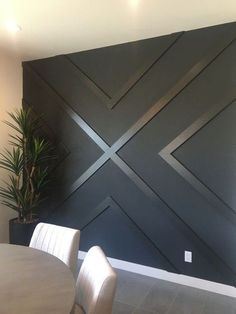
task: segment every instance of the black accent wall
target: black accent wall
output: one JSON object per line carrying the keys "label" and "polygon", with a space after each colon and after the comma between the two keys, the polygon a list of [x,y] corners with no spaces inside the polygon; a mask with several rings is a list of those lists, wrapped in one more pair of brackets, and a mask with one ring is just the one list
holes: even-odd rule
{"label": "black accent wall", "polygon": [[[114,46],[23,63],[24,83],[23,101],[39,114],[43,114],[45,130],[57,146],[59,159],[55,174],[54,188],[44,206],[44,214],[49,222],[77,228],[82,231],[80,249],[86,251],[93,245],[101,245],[108,256],[119,259],[232,285],[236,284],[236,102],[236,22],[213,27],[185,32]],[[193,251],[193,264],[184,263],[184,250]]]}

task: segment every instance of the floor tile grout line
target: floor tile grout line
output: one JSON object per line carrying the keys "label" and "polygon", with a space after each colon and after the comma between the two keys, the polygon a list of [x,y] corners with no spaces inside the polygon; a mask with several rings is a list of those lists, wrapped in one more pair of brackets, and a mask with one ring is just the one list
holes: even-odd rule
{"label": "floor tile grout line", "polygon": [[[131,314],[135,314],[136,311],[145,311],[142,309],[138,307],[136,309],[135,307]],[[158,312],[159,313],[151,311],[146,311],[147,312],[149,314],[161,314]]]}
{"label": "floor tile grout line", "polygon": [[[123,303],[123,304],[131,306],[135,308],[139,308],[139,310],[142,303],[150,292],[151,290],[156,284],[155,280],[152,280],[153,283],[150,286],[147,290],[147,291],[144,295],[144,296],[140,302],[136,305],[132,304],[116,299],[116,295],[114,300],[117,302]],[[137,276],[133,277],[136,278],[134,279],[138,281],[141,280],[140,281],[142,280],[140,278],[145,277],[148,277],[146,276],[140,275],[140,276],[141,277],[137,279]],[[125,270],[124,272],[126,272]]]}
{"label": "floor tile grout line", "polygon": [[[140,307],[143,302],[150,292],[155,285],[155,283],[153,283],[153,284],[147,292],[143,298],[140,302],[136,307],[136,309],[138,309],[142,310]],[[132,313],[134,313],[133,311]]]}
{"label": "floor tile grout line", "polygon": [[[128,302],[126,302],[115,300],[119,306],[120,303],[121,308],[117,307],[117,311],[114,311],[113,314],[123,313],[121,309],[123,304],[125,313],[134,314],[154,314],[189,313],[206,314],[206,313],[215,314],[226,314],[224,313],[231,314],[236,313],[236,304],[235,299],[224,296],[220,297],[215,293],[199,290],[194,288],[189,291],[189,288],[186,289],[179,285],[178,284],[171,288],[172,292],[168,300],[162,309],[157,307],[160,311],[155,311],[155,307],[145,307],[145,300],[152,290],[156,287],[162,288],[160,284],[154,280],[150,282],[150,286],[145,290],[145,285],[148,281],[142,280],[138,275],[135,279],[134,284],[143,288],[144,292],[140,294],[139,288],[134,295],[137,297],[132,300],[135,302],[131,303],[132,299],[127,298],[128,295],[125,295]],[[133,276],[129,277],[129,272],[123,271],[122,272],[121,282],[132,282]],[[159,290],[153,292],[151,299],[158,297]],[[164,299],[166,294],[169,295],[168,291],[164,292]],[[162,287],[165,291],[166,284]],[[125,292],[125,286],[124,288],[123,292]],[[136,298],[140,295],[139,299]],[[167,282],[167,288],[169,286]],[[144,301],[143,307],[141,307]],[[129,285],[127,288],[130,289]],[[161,296],[160,303],[162,298]]]}
{"label": "floor tile grout line", "polygon": [[180,287],[178,287],[177,286],[176,291],[177,289],[176,294],[171,303],[167,310],[164,314],[168,314],[170,311],[172,307],[178,296],[180,292]]}

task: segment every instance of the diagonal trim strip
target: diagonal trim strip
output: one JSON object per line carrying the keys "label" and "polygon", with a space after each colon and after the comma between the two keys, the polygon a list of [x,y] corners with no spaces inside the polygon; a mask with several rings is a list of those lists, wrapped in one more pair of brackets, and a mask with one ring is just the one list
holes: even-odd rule
{"label": "diagonal trim strip", "polygon": [[[125,133],[110,147],[105,142],[76,112],[69,106],[64,98],[47,82],[27,63],[25,63],[26,67],[37,75],[45,84],[51,88],[58,97],[63,101],[61,105],[67,113],[84,131],[105,153],[91,166],[86,170],[84,174],[73,183],[68,192],[68,198],[74,192],[83,184],[99,169],[119,150],[148,123],[173,99],[193,80],[210,64],[229,46],[230,46],[235,39],[235,31],[232,26],[231,32],[228,31],[226,36],[222,39],[221,45],[217,44],[207,55],[197,62],[168,92],[160,99]],[[129,177],[130,172],[126,170],[126,173]]]}
{"label": "diagonal trim strip", "polygon": [[171,34],[174,38],[171,42],[163,51],[151,64],[146,62],[121,88],[113,97],[109,95],[99,86],[80,68],[67,54],[63,56],[78,70],[80,78],[94,93],[99,96],[109,109],[113,109],[120,101],[142,78],[162,57],[180,38],[185,32],[181,32],[176,34]]}
{"label": "diagonal trim strip", "polygon": [[[210,64],[232,43],[235,37],[235,32],[233,28],[221,40],[220,45],[219,43],[187,72],[171,89],[148,110],[141,118],[110,147],[106,144],[90,126],[73,111],[62,96],[51,86],[46,81],[45,83],[63,100],[62,105],[64,109],[78,125],[81,124],[83,129],[89,137],[93,139],[97,145],[104,150],[104,154],[77,180],[73,184],[70,190],[70,194],[68,197],[83,184],[103,166],[109,159],[116,160],[116,164],[125,172],[130,179],[134,172],[120,157],[116,155],[117,151],[120,149],[148,123],[173,99],[193,80]],[[185,226],[189,228],[192,231],[184,221],[170,208],[173,214],[183,222]],[[144,181],[140,178],[143,186],[149,194],[149,188]],[[34,71],[39,77],[42,81],[42,77]],[[139,183],[137,187],[141,187]],[[224,263],[228,268],[230,267]],[[28,63],[26,67],[29,67]],[[160,197],[157,194],[156,197]],[[215,256],[218,256],[213,252]],[[76,118],[77,115],[79,119]]]}
{"label": "diagonal trim strip", "polygon": [[[194,135],[198,132],[206,125],[220,114],[224,110],[234,103],[235,99],[225,106],[224,104],[220,104],[217,106],[215,106],[205,113],[188,127],[188,128],[181,133],[171,142],[164,148],[158,154],[195,189],[209,201],[215,205],[218,210],[222,211],[222,206],[224,209],[224,216],[228,218],[230,222],[236,223],[236,212],[228,205],[215,193],[211,190],[198,178],[177,159],[173,155],[174,151],[180,147],[186,142]],[[235,90],[231,96],[235,98]]]}

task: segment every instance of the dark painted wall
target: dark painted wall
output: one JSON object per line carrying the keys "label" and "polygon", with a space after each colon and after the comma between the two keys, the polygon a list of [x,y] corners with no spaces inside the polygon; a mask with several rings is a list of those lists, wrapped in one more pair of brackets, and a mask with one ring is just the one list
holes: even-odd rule
{"label": "dark painted wall", "polygon": [[[55,175],[55,186],[48,202],[44,206],[48,221],[77,228],[82,231],[80,250],[86,250],[95,243],[101,245],[108,256],[184,274],[235,285],[236,281],[236,103],[236,24],[233,23],[114,46],[24,63],[24,102],[33,107],[36,112],[43,115],[45,130],[58,147],[59,162]],[[184,250],[191,250],[193,254],[193,264],[184,263]]]}

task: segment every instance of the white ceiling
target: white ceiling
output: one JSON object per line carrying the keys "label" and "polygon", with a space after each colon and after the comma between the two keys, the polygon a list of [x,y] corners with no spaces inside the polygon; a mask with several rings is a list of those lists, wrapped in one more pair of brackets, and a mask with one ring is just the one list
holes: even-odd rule
{"label": "white ceiling", "polygon": [[[35,59],[54,55],[78,51],[141,39],[158,36],[178,31],[193,29],[218,24],[236,21],[236,0],[114,0],[0,0],[0,49],[15,51],[23,60]],[[22,27],[22,31],[13,35],[6,30],[5,25],[8,20],[14,20]]]}

